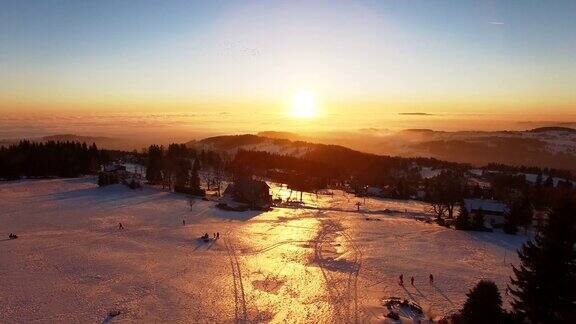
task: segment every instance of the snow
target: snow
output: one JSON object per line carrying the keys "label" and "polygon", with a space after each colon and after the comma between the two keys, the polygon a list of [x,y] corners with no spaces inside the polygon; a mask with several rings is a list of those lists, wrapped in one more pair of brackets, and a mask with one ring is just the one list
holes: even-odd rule
{"label": "snow", "polygon": [[437,176],[445,170],[443,169],[436,169],[429,167],[422,167],[420,173],[422,178],[427,179],[433,178]]}
{"label": "snow", "polygon": [[[538,178],[538,174],[523,173],[519,173],[524,175],[527,182],[534,183],[536,183]],[[558,177],[552,177],[554,187],[557,187],[560,182],[566,181],[566,179]],[[549,175],[543,173],[542,178],[542,182],[544,182],[548,179]],[[571,181],[573,185],[576,185],[576,181]]]}
{"label": "snow", "polygon": [[[382,321],[387,311],[380,299],[395,296],[415,301],[431,316],[445,315],[461,307],[467,291],[481,278],[497,282],[505,301],[504,289],[512,270],[509,264],[518,262],[515,252],[527,237],[493,233],[456,231],[411,219],[426,212],[426,206],[420,202],[382,199],[360,199],[335,190],[332,196],[304,194],[305,208],[277,208],[268,212],[226,212],[214,208],[215,202],[198,200],[191,209],[187,197],[150,187],[135,191],[121,185],[97,188],[94,178],[31,180],[0,183],[0,227],[5,238],[11,232],[20,235],[17,240],[0,240],[0,322],[100,322],[104,321],[155,322],[221,322],[240,321],[363,322]],[[219,231],[221,239],[205,243],[196,239],[205,232],[212,233]],[[404,273],[406,287],[400,287],[397,283],[399,273]],[[435,275],[435,285],[427,283],[430,272]],[[415,276],[415,287],[409,285],[409,276]],[[107,315],[116,310],[121,312],[112,319]],[[357,200],[362,203],[360,212],[355,211]],[[125,230],[117,230],[118,221],[123,223]]]}

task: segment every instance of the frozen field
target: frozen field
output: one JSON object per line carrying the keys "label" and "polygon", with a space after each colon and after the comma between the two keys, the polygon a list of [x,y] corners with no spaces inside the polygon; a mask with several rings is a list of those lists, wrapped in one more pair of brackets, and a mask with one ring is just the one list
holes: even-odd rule
{"label": "frozen field", "polygon": [[[0,182],[0,322],[235,322],[249,321],[296,322],[376,322],[385,320],[381,298],[396,296],[416,301],[430,314],[441,316],[459,308],[465,298],[465,293],[482,277],[498,283],[506,305],[505,285],[511,272],[510,263],[518,262],[515,252],[525,237],[493,233],[460,232],[413,220],[405,216],[425,211],[420,203],[368,199],[362,208],[372,213],[355,212],[354,197],[342,195],[314,197],[316,209],[278,208],[270,212],[226,212],[215,209],[213,202],[198,201],[191,210],[186,197],[148,187],[134,191],[119,185],[97,188],[93,178]],[[221,238],[205,243],[196,239],[206,231],[211,234],[218,231]],[[377,214],[372,212],[386,209],[401,210],[405,213]],[[407,283],[403,289],[396,282],[402,272]],[[113,318],[106,316],[110,310],[120,310],[120,315]],[[18,240],[6,240],[9,232],[19,234]],[[434,286],[427,283],[430,272],[435,276]],[[411,276],[415,276],[415,286],[408,284]],[[117,230],[119,221],[125,226],[124,230]]]}

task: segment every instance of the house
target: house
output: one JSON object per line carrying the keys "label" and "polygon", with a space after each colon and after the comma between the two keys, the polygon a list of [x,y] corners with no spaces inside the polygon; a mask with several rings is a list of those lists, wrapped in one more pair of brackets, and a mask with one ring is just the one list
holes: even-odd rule
{"label": "house", "polygon": [[141,183],[142,179],[141,175],[135,172],[128,172],[125,165],[117,164],[111,164],[105,166],[99,174],[98,183],[101,186],[118,183],[121,183],[128,186],[133,189],[141,187]]}
{"label": "house", "polygon": [[366,189],[366,194],[369,196],[379,197],[382,196],[383,192],[383,191],[381,188],[372,186],[368,186]]}
{"label": "house", "polygon": [[494,225],[501,225],[505,223],[505,215],[509,210],[508,206],[504,203],[496,200],[486,199],[464,199],[464,204],[470,216],[473,217],[481,208],[485,220],[485,224],[490,225],[490,227],[494,227]]}
{"label": "house", "polygon": [[228,185],[224,192],[224,197],[230,197],[237,202],[248,204],[250,205],[252,209],[267,209],[271,207],[272,203],[272,195],[270,195],[270,188],[265,181],[248,179],[240,180]]}
{"label": "house", "polygon": [[118,164],[110,164],[104,166],[104,172],[117,172],[126,171],[126,166]]}

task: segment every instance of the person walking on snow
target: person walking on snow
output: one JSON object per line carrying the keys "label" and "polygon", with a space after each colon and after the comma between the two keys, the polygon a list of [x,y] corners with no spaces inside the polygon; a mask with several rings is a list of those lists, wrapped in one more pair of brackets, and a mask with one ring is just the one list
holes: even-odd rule
{"label": "person walking on snow", "polygon": [[185,226],[186,224],[185,225],[185,220],[182,220],[182,225]]}
{"label": "person walking on snow", "polygon": [[412,275],[410,281],[412,286],[414,286],[414,278]]}
{"label": "person walking on snow", "polygon": [[119,230],[123,230],[124,228],[121,222],[119,222],[118,227]]}
{"label": "person walking on snow", "polygon": [[432,274],[430,274],[429,277],[429,283],[432,285],[434,282],[434,278]]}
{"label": "person walking on snow", "polygon": [[219,239],[219,232],[217,232],[216,235],[216,239]]}
{"label": "person walking on snow", "polygon": [[403,275],[402,273],[399,277],[399,285],[402,286],[403,286]]}

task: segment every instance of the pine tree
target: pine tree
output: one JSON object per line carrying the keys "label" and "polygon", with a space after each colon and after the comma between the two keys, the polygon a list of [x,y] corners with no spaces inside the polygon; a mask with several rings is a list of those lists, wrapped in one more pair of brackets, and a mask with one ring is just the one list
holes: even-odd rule
{"label": "pine tree", "polygon": [[510,292],[513,297],[512,306],[516,314],[531,323],[576,323],[576,225],[576,203],[573,197],[563,201],[549,213],[548,222],[540,230],[533,241],[526,242],[519,253],[521,265],[513,268],[515,278],[511,278]]}
{"label": "pine tree", "polygon": [[199,176],[200,164],[197,158],[195,160],[190,173],[189,186],[192,190],[196,191],[200,191],[200,180]]}
{"label": "pine tree", "polygon": [[105,178],[104,173],[100,173],[98,176],[98,180],[97,182],[98,186],[104,186],[108,184],[105,182]]}
{"label": "pine tree", "polygon": [[472,228],[475,230],[480,230],[484,229],[484,220],[483,209],[481,208],[479,208],[474,215],[472,221]]}
{"label": "pine tree", "polygon": [[163,149],[157,145],[151,145],[148,150],[148,158],[146,168],[146,180],[151,183],[159,183],[162,179]]}
{"label": "pine tree", "polygon": [[495,283],[490,281],[482,280],[467,294],[467,299],[461,311],[461,316],[465,323],[473,324],[494,323],[501,323],[503,319],[502,298]]}
{"label": "pine tree", "polygon": [[510,209],[505,215],[506,221],[503,227],[504,232],[510,234],[516,234],[518,230],[518,226],[527,226],[531,224],[533,213],[533,209],[529,201],[524,199],[513,202]]}
{"label": "pine tree", "polygon": [[462,202],[459,209],[459,213],[455,221],[455,228],[458,230],[466,230],[470,229],[470,217],[467,209],[465,206],[464,202]]}

